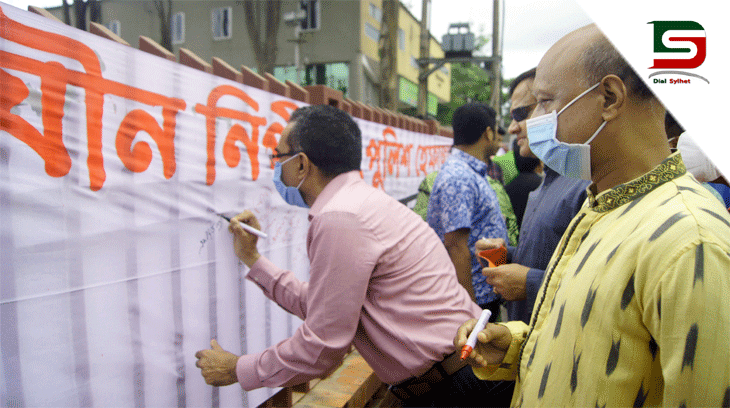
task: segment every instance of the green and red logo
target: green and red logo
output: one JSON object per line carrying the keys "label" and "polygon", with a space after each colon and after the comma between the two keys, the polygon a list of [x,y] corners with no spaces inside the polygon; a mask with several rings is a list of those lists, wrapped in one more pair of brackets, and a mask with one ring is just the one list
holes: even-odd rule
{"label": "green and red logo", "polygon": [[704,28],[699,23],[692,21],[653,21],[648,23],[654,25],[654,40],[653,45],[654,57],[654,65],[649,68],[664,69],[691,69],[699,67],[704,61],[706,56],[706,40]]}

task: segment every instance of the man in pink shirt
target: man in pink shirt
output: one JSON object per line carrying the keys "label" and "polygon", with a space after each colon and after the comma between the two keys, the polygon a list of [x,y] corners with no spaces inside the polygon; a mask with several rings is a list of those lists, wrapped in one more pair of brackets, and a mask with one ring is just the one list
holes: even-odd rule
{"label": "man in pink shirt", "polygon": [[452,340],[461,322],[479,316],[481,310],[457,281],[454,267],[443,245],[432,229],[416,214],[383,192],[367,184],[360,176],[362,146],[360,130],[348,114],[328,106],[309,106],[297,110],[282,133],[274,158],[283,160],[276,163],[274,181],[278,191],[289,204],[310,207],[307,249],[310,265],[310,281],[302,282],[290,272],[279,268],[257,252],[257,236],[244,231],[240,222],[259,229],[259,222],[249,210],[232,219],[229,229],[233,233],[235,254],[251,269],[246,277],[256,283],[268,297],[304,321],[292,337],[257,354],[237,356],[224,350],[212,339],[210,348],[196,353],[197,363],[208,384],[219,386],[238,382],[244,390],[294,385],[322,376],[338,366],[352,343],[382,381],[395,386],[390,389],[408,405],[451,405],[473,401],[483,404],[477,397],[488,390],[458,358]]}

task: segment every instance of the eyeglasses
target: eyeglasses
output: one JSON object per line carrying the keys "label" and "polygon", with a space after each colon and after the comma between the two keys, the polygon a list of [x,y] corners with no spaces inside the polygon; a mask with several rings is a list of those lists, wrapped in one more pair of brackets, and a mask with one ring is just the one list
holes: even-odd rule
{"label": "eyeglasses", "polygon": [[276,162],[280,160],[279,159],[284,157],[291,156],[301,153],[304,153],[301,151],[294,151],[285,153],[270,154],[269,157],[272,162]]}
{"label": "eyeglasses", "polygon": [[527,105],[517,108],[513,109],[511,112],[511,116],[514,121],[520,122],[528,118],[531,113],[533,109],[537,103],[532,103],[534,104]]}

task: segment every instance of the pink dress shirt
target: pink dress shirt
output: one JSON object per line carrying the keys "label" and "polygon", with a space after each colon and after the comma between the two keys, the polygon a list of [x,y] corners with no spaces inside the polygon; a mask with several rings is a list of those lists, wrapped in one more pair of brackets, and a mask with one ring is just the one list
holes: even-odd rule
{"label": "pink dress shirt", "polygon": [[254,264],[247,277],[262,288],[266,296],[305,321],[291,337],[257,354],[240,356],[236,367],[238,381],[244,390],[295,385],[321,376],[338,365],[352,343],[382,381],[395,384],[422,373],[454,351],[453,338],[459,326],[468,319],[478,317],[481,311],[457,280],[454,267],[443,245],[435,233],[418,215],[383,192],[365,183],[357,170],[339,175],[330,182],[316,199],[309,213],[310,226],[307,239],[307,249],[310,262],[310,281],[302,283],[291,272],[278,268],[263,256]]}

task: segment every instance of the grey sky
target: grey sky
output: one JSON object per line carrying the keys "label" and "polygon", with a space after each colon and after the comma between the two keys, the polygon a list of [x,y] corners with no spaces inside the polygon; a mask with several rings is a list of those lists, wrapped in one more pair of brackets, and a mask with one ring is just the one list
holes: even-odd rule
{"label": "grey sky", "polygon": [[[522,72],[536,66],[542,56],[550,46],[567,33],[592,22],[590,18],[574,0],[501,0],[504,7],[503,74],[505,78],[514,78]],[[459,22],[471,22],[471,32],[492,36],[492,0],[431,0],[431,15],[430,28],[435,38],[439,39],[447,32],[449,24]],[[421,16],[421,0],[402,0],[419,20]],[[492,43],[485,45],[483,54],[491,55]]]}
{"label": "grey sky", "polygon": [[[504,5],[503,74],[505,78],[513,78],[522,72],[535,66],[547,49],[561,37],[574,29],[590,23],[591,19],[574,0],[501,0]],[[492,31],[492,0],[432,0],[430,29],[435,37],[440,40],[447,31],[449,24],[459,22],[469,22],[473,32],[490,36]],[[11,5],[24,9],[29,5],[48,7],[60,5],[61,0],[0,0]],[[416,18],[421,19],[421,0],[402,0]],[[485,46],[483,55],[491,55],[491,43]]]}

